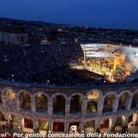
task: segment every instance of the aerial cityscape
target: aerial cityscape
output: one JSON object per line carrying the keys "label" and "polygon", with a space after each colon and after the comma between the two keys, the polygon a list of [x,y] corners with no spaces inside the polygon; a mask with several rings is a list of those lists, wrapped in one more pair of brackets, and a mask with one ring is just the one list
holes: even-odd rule
{"label": "aerial cityscape", "polygon": [[[138,30],[137,26],[124,26],[124,27],[112,24],[108,26],[104,25],[99,27],[99,25],[83,23],[77,24],[79,23],[64,22],[60,21],[58,17],[54,21],[50,20],[46,21],[36,17],[36,19],[32,18],[28,19],[29,16],[18,18],[17,13],[13,17],[10,12],[4,12],[4,7],[6,2],[2,1],[0,4],[4,6],[0,10],[0,137],[11,138],[15,137],[26,138],[51,138],[70,137],[85,138],[90,137],[99,138],[107,137],[111,138],[118,137],[138,138]],[[9,2],[6,6],[11,4],[11,10],[14,4]],[[70,2],[61,3],[64,5]],[[99,17],[96,13],[95,16]]]}

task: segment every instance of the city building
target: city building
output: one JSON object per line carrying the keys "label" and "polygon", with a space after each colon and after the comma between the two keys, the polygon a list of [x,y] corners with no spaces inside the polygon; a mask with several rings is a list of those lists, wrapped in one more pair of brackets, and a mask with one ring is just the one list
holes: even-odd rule
{"label": "city building", "polygon": [[0,31],[0,42],[4,43],[6,45],[23,45],[28,43],[28,38],[29,40],[28,35],[29,34],[17,33],[12,32],[10,33],[11,32],[6,32]]}

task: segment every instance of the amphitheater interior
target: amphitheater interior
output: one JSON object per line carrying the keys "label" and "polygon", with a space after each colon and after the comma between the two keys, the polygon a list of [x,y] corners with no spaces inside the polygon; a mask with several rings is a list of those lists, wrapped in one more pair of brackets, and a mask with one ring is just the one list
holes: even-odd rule
{"label": "amphitheater interior", "polygon": [[[83,132],[87,133],[92,132],[108,132],[112,131],[121,132],[125,128],[138,130],[137,125],[138,127],[138,82],[135,78],[137,73],[138,63],[137,65],[138,57],[138,49],[132,47],[122,46],[113,47],[109,46],[110,54],[105,53],[105,49],[107,52],[107,45],[92,45],[82,45],[86,48],[94,47],[86,50],[90,50],[87,54],[82,50],[83,55],[81,59],[82,60],[81,69],[82,71],[82,66],[90,73],[86,75],[93,75],[97,78],[96,80],[92,79],[91,83],[85,84],[78,82],[68,85],[50,84],[50,82],[46,84],[42,84],[32,83],[25,81],[17,81],[16,75],[16,71],[12,68],[13,70],[11,78],[6,74],[7,68],[12,66],[8,65],[8,60],[12,61],[12,57],[7,58],[9,57],[4,50],[3,59],[7,63],[2,62],[5,70],[5,77],[1,75],[0,84],[0,129],[7,127],[17,131],[32,132],[48,133],[49,130],[54,133]],[[106,66],[99,66],[93,62],[95,61],[97,64],[97,58],[101,61],[106,55],[111,56],[117,51],[123,55],[125,55],[125,62],[123,57],[123,63],[126,63],[126,65],[131,65],[131,70],[129,70],[130,75],[126,76],[125,81],[113,82],[108,79],[106,81],[105,77],[98,79],[103,75],[99,70],[104,67],[104,71],[109,70]],[[84,63],[84,61],[88,63],[87,59],[89,59],[89,64],[93,64],[90,71],[89,65]],[[24,56],[28,54],[26,49],[22,49]],[[112,66],[111,71],[114,71],[118,65]],[[73,81],[74,77],[70,76],[70,82]],[[98,53],[104,50],[102,54],[102,58]],[[30,57],[26,66],[31,63]],[[62,79],[62,75],[57,75],[58,78]],[[30,72],[30,70],[26,70],[26,74]],[[90,74],[94,71],[97,74]],[[97,47],[99,49],[100,46],[100,51],[97,51]],[[50,71],[55,73],[54,68],[54,69]],[[44,48],[40,50],[44,52]],[[76,65],[76,68],[80,65],[79,61],[79,65]],[[20,76],[22,74],[17,74]],[[66,77],[63,79],[66,80]],[[18,61],[18,57],[16,60]],[[35,70],[31,68],[33,71]],[[99,76],[95,75],[98,74]]]}

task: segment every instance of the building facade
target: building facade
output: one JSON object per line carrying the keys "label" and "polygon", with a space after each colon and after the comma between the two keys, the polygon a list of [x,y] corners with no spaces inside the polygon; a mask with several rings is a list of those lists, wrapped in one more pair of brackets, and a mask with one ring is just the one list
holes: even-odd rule
{"label": "building facade", "polygon": [[19,127],[25,132],[33,132],[38,131],[43,133],[48,131],[55,132],[62,132],[67,133],[71,130],[72,126],[79,132],[83,131],[86,133],[99,131],[104,132],[112,130],[121,130],[125,126],[133,125],[137,124],[138,118],[138,84],[125,85],[112,85],[84,87],[82,86],[71,87],[67,87],[49,86],[50,87],[42,86],[37,86],[29,84],[23,84],[12,82],[6,82],[2,79],[0,82],[0,127],[4,127],[7,125],[17,131]]}
{"label": "building facade", "polygon": [[10,45],[8,44],[13,45],[22,45],[28,43],[28,38],[29,40],[28,34],[20,33],[13,33],[0,31],[0,42],[5,43],[3,44]]}

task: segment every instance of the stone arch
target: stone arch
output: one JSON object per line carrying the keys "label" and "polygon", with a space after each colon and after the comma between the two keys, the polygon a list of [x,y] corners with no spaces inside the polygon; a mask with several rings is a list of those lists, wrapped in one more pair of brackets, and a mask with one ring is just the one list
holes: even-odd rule
{"label": "stone arch", "polygon": [[24,89],[21,89],[17,91],[17,96],[21,96],[19,95],[24,92],[28,93],[31,98],[31,93],[28,91]]}
{"label": "stone arch", "polygon": [[39,92],[34,93],[32,97],[32,98],[36,99],[34,98],[36,97],[38,93],[44,95],[46,95],[44,96],[48,98],[46,99],[49,99],[49,95],[46,93],[42,91],[37,91]]}
{"label": "stone arch", "polygon": [[83,95],[79,93],[75,93],[71,95],[70,102],[70,113],[81,112],[82,110],[82,109]]}
{"label": "stone arch", "polygon": [[53,131],[56,132],[64,132],[64,126],[65,128],[64,122],[59,120],[60,121],[54,121],[53,124]]}
{"label": "stone arch", "polygon": [[115,123],[115,127],[120,126],[120,127],[124,126],[126,121],[126,117],[123,115],[122,115],[117,118],[116,119]]}
{"label": "stone arch", "polygon": [[110,118],[103,118],[102,120],[101,118],[100,124],[100,128],[99,129],[101,133],[105,132],[109,132],[111,130],[112,126],[112,119]]}
{"label": "stone arch", "polygon": [[12,88],[8,87],[9,88],[4,88],[2,93],[3,93],[5,101],[5,103],[7,106],[14,107],[16,106],[16,94],[14,90]]}
{"label": "stone arch", "polygon": [[123,92],[119,95],[119,99],[118,110],[125,109],[127,109],[127,107],[129,103],[130,102],[128,102],[131,95],[132,95],[130,91],[125,91]]}
{"label": "stone arch", "polygon": [[28,130],[31,132],[32,131],[33,133],[33,120],[29,118],[26,118],[26,117],[22,119],[22,125],[23,131],[27,131],[25,130],[29,131]]}
{"label": "stone arch", "polygon": [[86,96],[81,93],[76,93],[76,92],[72,94],[71,94],[70,98],[74,96],[79,95],[81,97],[82,97]]}
{"label": "stone arch", "polygon": [[7,120],[6,119],[4,113],[0,111],[0,122],[3,121]]}
{"label": "stone arch", "polygon": [[78,134],[79,133],[81,129],[81,125],[80,121],[71,121],[69,124],[69,133],[72,134]]}
{"label": "stone arch", "polygon": [[95,120],[87,120],[87,122],[86,122],[84,127],[86,135],[87,133],[91,133],[95,132]]}
{"label": "stone arch", "polygon": [[9,128],[12,129],[17,129],[18,125],[19,125],[19,121],[17,116],[19,116],[11,113],[7,113],[6,116],[7,119],[9,124]]}
{"label": "stone arch", "polygon": [[107,92],[103,97],[105,98],[107,95],[111,94],[115,96],[117,99],[118,96],[116,92],[112,91],[111,92]]}
{"label": "stone arch", "polygon": [[67,96],[65,94],[61,93],[56,93],[52,95],[52,98],[59,95],[63,96],[66,100],[67,98]]}
{"label": "stone arch", "polygon": [[53,103],[53,112],[54,114],[59,113],[63,114],[61,115],[65,114],[65,107],[66,99],[65,95],[61,93],[62,94],[59,93],[57,93],[53,95],[52,96],[53,101],[52,99]]}
{"label": "stone arch", "polygon": [[87,92],[87,98],[88,96],[88,95],[95,91],[99,93],[99,95],[100,99],[103,95],[101,90],[97,89],[91,89],[91,90]]}
{"label": "stone arch", "polygon": [[138,90],[134,92],[133,95],[132,101],[131,108],[138,109]]}
{"label": "stone arch", "polygon": [[119,95],[119,97],[123,94],[128,93],[129,96],[132,95],[132,92],[128,90],[124,90],[126,91],[122,91]]}
{"label": "stone arch", "polygon": [[39,119],[38,122],[39,127],[39,131],[48,132],[48,130],[49,124],[47,120],[43,119]]}
{"label": "stone arch", "polygon": [[7,124],[7,120],[4,113],[0,111],[0,126],[1,128],[5,128],[6,124]]}
{"label": "stone arch", "polygon": [[97,112],[98,108],[98,102],[101,96],[101,92],[100,94],[99,91],[95,90],[92,91],[87,94],[87,101],[88,99],[87,108],[87,113]]}
{"label": "stone arch", "polygon": [[117,96],[114,92],[110,92],[112,93],[107,93],[104,97],[103,110],[103,112],[112,112],[113,111],[113,107],[114,101]]}
{"label": "stone arch", "polygon": [[130,115],[129,114],[128,121],[128,125],[135,125],[135,124],[137,120],[137,115],[138,114],[134,113]]}
{"label": "stone arch", "polygon": [[31,110],[31,96],[29,92],[27,91],[21,91],[19,92],[20,102],[20,107],[25,110]]}
{"label": "stone arch", "polygon": [[36,106],[36,111],[39,112],[46,112],[48,109],[48,100],[47,96],[43,93],[40,92],[40,93],[35,94],[35,106],[36,104],[35,108]]}
{"label": "stone arch", "polygon": [[122,132],[122,128],[126,125],[126,116],[122,115],[116,118],[116,119],[114,128],[115,132]]}

